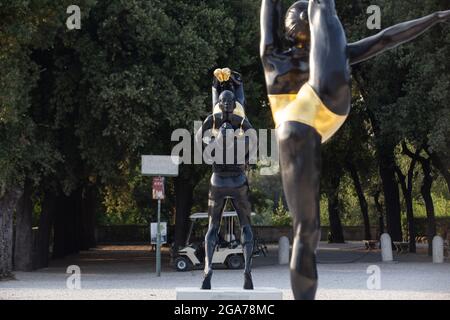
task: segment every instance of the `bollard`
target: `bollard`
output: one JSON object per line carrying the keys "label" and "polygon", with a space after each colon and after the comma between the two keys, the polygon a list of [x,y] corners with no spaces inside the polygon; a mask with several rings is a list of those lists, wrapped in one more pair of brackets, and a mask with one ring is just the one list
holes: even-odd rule
{"label": "bollard", "polygon": [[393,261],[392,244],[391,238],[389,234],[385,233],[383,234],[382,234],[380,239],[381,243],[382,259],[383,262],[391,262]]}
{"label": "bollard", "polygon": [[443,263],[444,261],[444,243],[443,238],[439,236],[435,236],[432,241],[432,247],[433,259],[433,263]]}
{"label": "bollard", "polygon": [[289,239],[285,236],[284,236],[279,239],[278,254],[278,261],[280,265],[287,264],[289,263],[289,254],[290,248]]}

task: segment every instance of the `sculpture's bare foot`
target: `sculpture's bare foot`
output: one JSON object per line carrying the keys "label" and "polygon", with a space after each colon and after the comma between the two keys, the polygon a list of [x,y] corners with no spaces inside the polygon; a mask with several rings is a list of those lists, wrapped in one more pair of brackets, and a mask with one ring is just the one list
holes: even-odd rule
{"label": "sculpture's bare foot", "polygon": [[253,284],[252,277],[250,271],[249,273],[245,272],[244,275],[244,286],[243,288],[247,290],[252,290],[254,289]]}
{"label": "sculpture's bare foot", "polygon": [[202,284],[201,289],[206,290],[210,290],[211,288],[211,284],[212,272],[208,272],[210,273],[204,274],[204,279]]}

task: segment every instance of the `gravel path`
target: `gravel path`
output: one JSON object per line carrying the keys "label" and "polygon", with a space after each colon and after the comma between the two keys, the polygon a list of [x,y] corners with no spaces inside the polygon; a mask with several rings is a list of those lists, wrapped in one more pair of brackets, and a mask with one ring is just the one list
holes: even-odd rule
{"label": "gravel path", "polygon": [[[184,273],[175,272],[168,264],[168,258],[164,259],[162,277],[155,277],[153,255],[145,251],[121,252],[98,249],[100,250],[53,262],[51,267],[30,273],[16,272],[16,280],[0,282],[0,299],[153,299],[175,299],[175,287],[199,287],[202,277],[202,270],[197,270]],[[400,256],[397,263],[385,264],[379,262],[379,253],[375,252],[367,254],[356,247],[347,246],[345,250],[329,247],[319,252],[319,287],[317,299],[426,299],[434,300],[441,299],[450,300],[450,262],[438,265],[430,263],[428,257],[416,257]],[[288,266],[277,266],[273,249],[269,258],[255,258],[253,275],[255,286],[279,288],[283,290],[284,299],[292,299]],[[240,286],[243,280],[241,270],[215,270],[212,286],[221,287]],[[65,272],[69,264],[78,264],[81,269],[81,290],[68,290],[66,284],[69,275]],[[368,277],[367,268],[372,265],[377,265],[381,272],[381,290],[368,290],[367,285]],[[356,259],[357,262],[345,263]]]}

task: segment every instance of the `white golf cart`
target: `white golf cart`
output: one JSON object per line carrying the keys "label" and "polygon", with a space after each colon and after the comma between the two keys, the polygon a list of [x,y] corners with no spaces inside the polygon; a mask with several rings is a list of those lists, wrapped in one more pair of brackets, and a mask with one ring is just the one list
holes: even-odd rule
{"label": "white golf cart", "polygon": [[[243,249],[241,243],[235,239],[235,219],[238,214],[234,211],[228,211],[223,213],[222,218],[222,226],[223,232],[219,232],[219,242],[214,253],[212,263],[224,265],[230,269],[238,269],[243,268],[244,264]],[[194,268],[198,269],[204,266],[205,251],[204,248],[204,242],[197,239],[197,241],[191,243],[191,239],[195,225],[198,220],[204,219],[207,224],[208,214],[203,212],[190,215],[191,225],[185,247],[176,252],[176,257],[174,261],[175,267],[178,271],[186,271]],[[202,241],[206,232],[202,232]],[[252,212],[252,217],[256,214]]]}

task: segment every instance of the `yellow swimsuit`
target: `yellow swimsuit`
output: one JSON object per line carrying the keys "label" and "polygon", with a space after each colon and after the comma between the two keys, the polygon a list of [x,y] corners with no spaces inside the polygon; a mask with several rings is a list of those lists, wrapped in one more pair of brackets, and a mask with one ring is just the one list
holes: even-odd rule
{"label": "yellow swimsuit", "polygon": [[324,104],[311,86],[307,83],[303,85],[298,94],[284,94],[268,95],[271,106],[271,108],[276,127],[287,121],[294,121],[306,124],[316,129],[322,137],[322,143],[324,143],[334,135],[346,120],[347,115],[344,116],[338,115],[330,111]]}

